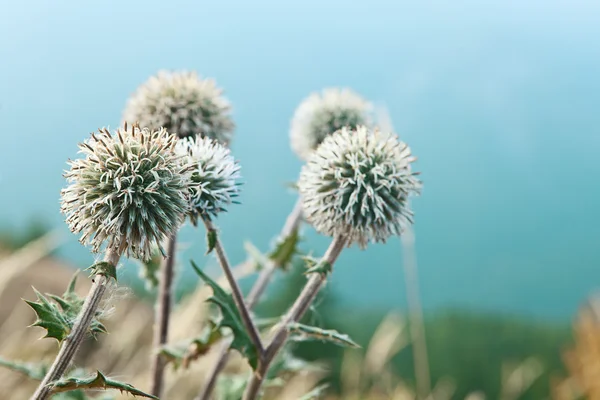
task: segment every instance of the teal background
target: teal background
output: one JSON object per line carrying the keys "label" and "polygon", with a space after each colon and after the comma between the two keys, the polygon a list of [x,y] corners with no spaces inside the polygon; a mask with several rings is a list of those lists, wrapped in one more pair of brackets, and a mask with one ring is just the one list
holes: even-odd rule
{"label": "teal background", "polygon": [[[545,319],[568,319],[600,282],[599,112],[600,90],[599,4],[591,1],[457,1],[453,2],[361,1],[229,1],[217,2],[149,1],[54,2],[40,1],[3,2],[0,8],[0,226],[17,230],[34,218],[61,229],[68,241],[59,254],[81,267],[93,259],[68,231],[59,212],[59,194],[68,157],[77,157],[76,143],[101,126],[116,127],[129,93],[159,69],[194,69],[204,76],[214,77],[232,102],[238,127],[232,149],[242,166],[244,185],[240,205],[218,220],[231,260],[237,262],[244,260],[243,241],[249,239],[266,251],[295,201],[284,183],[296,179],[301,164],[288,147],[289,121],[298,103],[311,92],[327,86],[348,86],[374,102],[387,104],[396,129],[420,159],[416,165],[425,183],[422,197],[414,199],[416,238],[422,300],[426,310],[458,306],[484,311],[492,310]],[[400,241],[395,239],[388,244],[343,252],[330,285],[348,306],[359,307],[405,307]],[[186,262],[191,257],[217,271],[215,259],[203,257],[203,233],[186,227],[182,235],[183,256],[179,284],[196,281]],[[321,254],[329,241],[307,228],[305,246]],[[138,272],[128,265],[125,282]]]}

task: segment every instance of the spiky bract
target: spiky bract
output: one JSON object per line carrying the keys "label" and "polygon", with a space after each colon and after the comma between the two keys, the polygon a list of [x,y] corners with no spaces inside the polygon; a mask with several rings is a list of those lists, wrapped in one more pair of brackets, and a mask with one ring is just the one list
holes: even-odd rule
{"label": "spiky bract", "polygon": [[407,202],[410,195],[418,194],[422,184],[411,170],[411,163],[415,160],[406,144],[400,141],[396,135],[360,126],[355,129],[344,128],[332,135],[328,136],[311,156],[302,168],[298,185],[300,194],[303,200],[303,209],[305,217],[319,232],[330,236],[347,235],[349,245],[356,243],[363,249],[369,242],[384,242],[392,235],[399,235],[407,224],[412,223],[412,213],[409,209]]}
{"label": "spiky bract", "polygon": [[230,143],[235,125],[231,117],[231,106],[218,87],[213,79],[202,79],[194,71],[176,71],[172,72],[163,70],[150,78],[137,89],[127,102],[123,115],[123,120],[129,122],[139,122],[140,126],[155,130],[163,127],[171,133],[177,134],[179,138],[200,136],[212,138],[226,145]]}
{"label": "spiky bract", "polygon": [[121,254],[144,260],[150,260],[154,244],[159,246],[164,240],[178,229],[188,211],[189,186],[192,173],[192,166],[182,161],[182,157],[175,152],[177,137],[162,129],[152,131],[133,126],[128,130],[126,124],[124,129],[118,129],[113,135],[104,127],[78,146],[84,158],[69,161],[70,170],[65,173],[68,185],[61,193],[61,209],[72,232],[81,234],[80,243],[91,245],[92,252],[98,252],[103,244]]}
{"label": "spiky bract", "polygon": [[220,212],[225,211],[225,207],[232,203],[238,203],[234,200],[239,194],[239,183],[235,181],[240,178],[240,167],[234,159],[229,149],[221,144],[209,138],[196,137],[195,139],[190,138],[180,139],[176,147],[178,154],[188,157],[188,162],[194,166],[190,187],[190,215],[191,221],[195,226],[199,214],[215,215]]}
{"label": "spiky bract", "polygon": [[301,158],[305,160],[327,136],[344,127],[355,128],[359,125],[370,125],[372,105],[350,89],[328,88],[319,93],[313,93],[302,102],[296,110],[291,123],[290,136],[292,150]]}

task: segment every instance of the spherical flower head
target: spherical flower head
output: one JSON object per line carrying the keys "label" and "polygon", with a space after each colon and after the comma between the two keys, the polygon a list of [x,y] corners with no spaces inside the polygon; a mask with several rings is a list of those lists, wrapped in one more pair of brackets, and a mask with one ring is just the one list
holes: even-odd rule
{"label": "spherical flower head", "polygon": [[392,235],[400,235],[407,225],[412,223],[412,213],[408,207],[408,197],[420,193],[421,183],[411,169],[411,164],[415,159],[411,154],[409,147],[398,139],[396,135],[360,126],[355,129],[344,128],[332,135],[328,136],[311,156],[302,168],[298,184],[299,192],[303,200],[303,210],[305,217],[320,233],[331,236],[344,235],[348,238],[348,246],[357,243],[361,248],[365,248],[368,242],[384,242]]}
{"label": "spherical flower head", "polygon": [[152,131],[134,126],[129,129],[125,125],[124,129],[119,129],[113,134],[103,128],[79,145],[83,158],[69,161],[70,169],[65,174],[68,184],[61,192],[61,210],[71,231],[75,233],[82,233],[80,240],[82,244],[91,246],[93,252],[99,252],[103,244],[120,254],[134,257],[146,261],[150,259],[155,245],[160,246],[163,241],[177,230],[183,221],[188,210],[188,200],[192,166],[182,161],[182,157],[175,152],[177,137],[162,129]]}
{"label": "spherical flower head", "polygon": [[226,211],[225,207],[233,203],[238,203],[234,200],[239,194],[239,183],[235,181],[240,178],[240,167],[234,159],[229,149],[216,141],[206,137],[180,139],[176,146],[177,153],[188,158],[187,162],[194,166],[190,187],[190,219],[195,226],[199,215],[215,216],[220,212]]}
{"label": "spherical flower head", "polygon": [[222,91],[212,79],[201,79],[194,71],[160,71],[157,75],[153,76],[140,86],[127,102],[123,115],[123,121],[138,122],[140,126],[156,130],[162,127],[182,138],[200,136],[212,138],[226,145],[230,143],[235,125],[232,120],[230,103],[222,95]]}
{"label": "spherical flower head", "polygon": [[313,93],[301,103],[295,112],[291,124],[290,134],[291,146],[293,150],[304,161],[319,145],[327,136],[344,127],[355,128],[360,125],[371,125],[371,113],[373,106],[359,95],[348,89],[328,88],[319,93]]}

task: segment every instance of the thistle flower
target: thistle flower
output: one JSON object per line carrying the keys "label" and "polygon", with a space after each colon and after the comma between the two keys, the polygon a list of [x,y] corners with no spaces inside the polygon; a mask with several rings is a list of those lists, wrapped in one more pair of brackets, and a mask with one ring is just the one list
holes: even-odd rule
{"label": "thistle flower", "polygon": [[190,187],[190,216],[192,223],[196,226],[197,218],[201,213],[216,216],[218,212],[226,211],[224,207],[232,203],[238,203],[234,200],[239,194],[239,185],[236,181],[240,176],[240,169],[228,148],[209,138],[196,137],[196,139],[190,138],[180,139],[176,146],[176,153],[187,157],[186,161],[194,166]]}
{"label": "thistle flower", "polygon": [[91,245],[93,252],[99,252],[101,246],[106,242],[107,248],[145,261],[150,260],[154,244],[160,247],[163,240],[178,229],[188,210],[189,183],[191,178],[191,166],[184,163],[174,150],[178,138],[162,128],[152,131],[133,126],[128,131],[126,124],[124,130],[119,129],[112,135],[104,127],[78,146],[85,158],[69,161],[70,170],[65,173],[68,185],[61,193],[61,212],[66,215],[66,222],[73,233],[83,232],[79,242]]}
{"label": "thistle flower", "polygon": [[421,183],[411,171],[411,164],[415,159],[411,154],[409,147],[398,139],[396,135],[360,126],[355,129],[344,128],[324,140],[302,168],[298,185],[300,194],[303,200],[303,209],[305,217],[320,233],[332,236],[347,235],[349,247],[352,243],[358,243],[361,248],[365,248],[368,242],[384,242],[392,235],[400,235],[406,225],[412,223],[412,213],[407,206],[408,197],[420,191]]}
{"label": "thistle flower", "polygon": [[195,72],[181,71],[175,72],[159,71],[157,75],[150,78],[137,89],[127,102],[123,115],[123,121],[137,121],[143,127],[156,130],[162,127],[181,138],[199,135],[214,139],[225,145],[229,145],[235,127],[230,115],[231,107],[229,103],[222,95],[222,91],[212,79],[201,79]]}
{"label": "thistle flower", "polygon": [[319,93],[313,93],[300,104],[295,112],[291,123],[290,136],[292,149],[300,158],[305,160],[327,136],[344,127],[355,128],[359,125],[371,125],[370,112],[373,106],[357,94],[348,89],[328,88]]}

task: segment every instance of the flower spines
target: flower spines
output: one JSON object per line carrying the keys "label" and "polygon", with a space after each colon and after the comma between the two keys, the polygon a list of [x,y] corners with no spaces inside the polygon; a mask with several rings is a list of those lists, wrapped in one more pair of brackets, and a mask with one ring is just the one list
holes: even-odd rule
{"label": "flower spines", "polygon": [[67,216],[66,221],[74,233],[83,232],[79,242],[91,245],[93,252],[98,252],[103,244],[125,255],[146,260],[151,257],[153,243],[160,244],[165,238],[177,230],[188,210],[188,188],[191,175],[190,165],[185,165],[174,151],[177,138],[163,129],[152,131],[134,126],[129,130],[118,129],[114,135],[102,128],[79,146],[85,158],[69,161],[71,168],[65,174],[69,186],[61,191],[62,198],[61,211]]}
{"label": "flower spines", "polygon": [[328,88],[319,93],[313,93],[302,102],[296,110],[291,123],[290,135],[291,147],[301,159],[306,159],[326,137],[344,127],[354,129],[360,125],[370,125],[372,121],[370,114],[373,106],[357,94],[348,89]]}
{"label": "flower spines", "polygon": [[202,138],[198,137],[194,139],[190,138],[180,139],[176,147],[178,153],[187,157],[187,162],[194,165],[190,188],[190,216],[192,223],[196,224],[198,216],[202,214],[215,216],[219,213],[226,211],[226,206],[238,202],[234,199],[239,196],[239,189],[240,167],[231,154],[230,150],[226,147],[209,138]]}
{"label": "flower spines", "polygon": [[231,117],[231,106],[218,87],[213,79],[201,79],[194,71],[178,71],[174,72],[160,71],[157,75],[153,76],[140,86],[127,102],[123,117],[125,121],[138,121],[141,127],[156,129],[163,127],[180,138],[191,137],[198,135],[214,139],[226,145],[230,143],[235,125]]}
{"label": "flower spines", "polygon": [[303,206],[306,217],[321,233],[333,236],[339,234],[349,235],[349,244],[356,243],[363,249],[368,242],[385,242],[389,236],[401,234],[407,224],[412,224],[412,213],[408,206],[408,197],[419,192],[422,185],[409,165],[415,160],[407,145],[399,141],[395,135],[372,130],[360,125],[356,130],[344,128],[324,140],[302,169],[298,186],[304,202]]}

